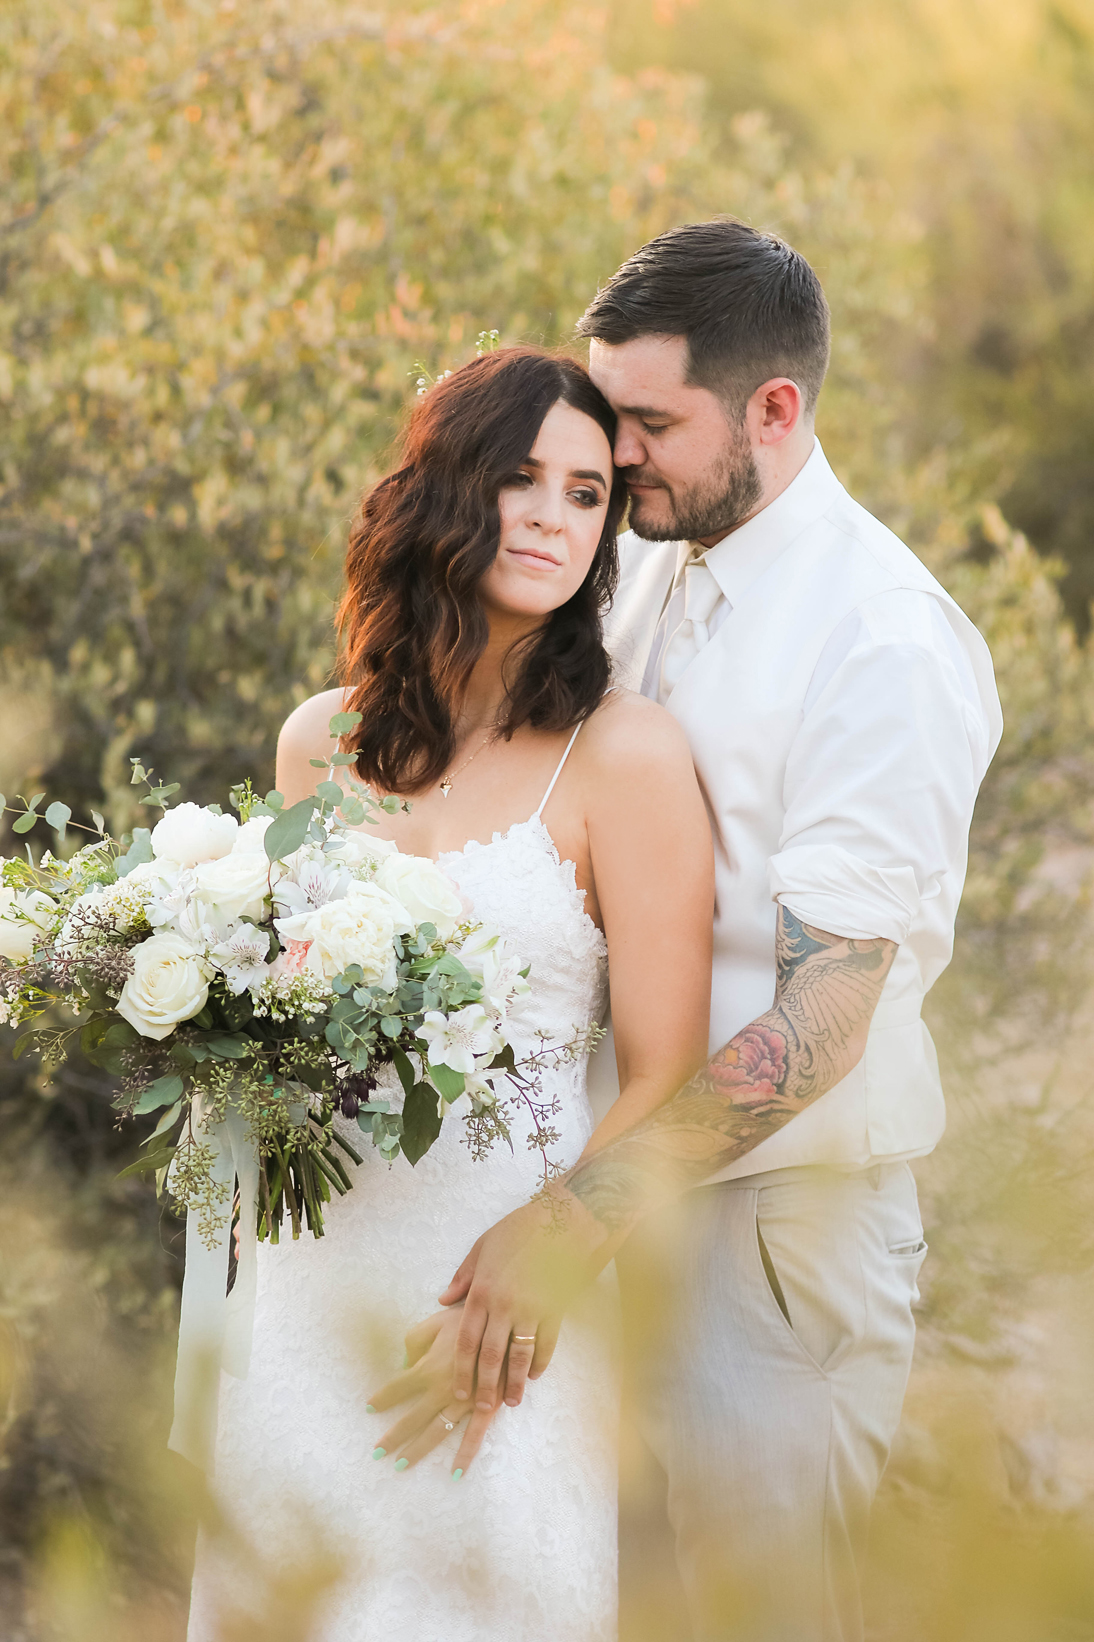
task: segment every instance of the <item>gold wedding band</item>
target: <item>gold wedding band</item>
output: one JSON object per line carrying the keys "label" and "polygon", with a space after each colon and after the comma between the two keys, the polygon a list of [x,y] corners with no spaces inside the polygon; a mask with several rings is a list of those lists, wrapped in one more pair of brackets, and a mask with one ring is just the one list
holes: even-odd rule
{"label": "gold wedding band", "polygon": [[512,1341],[526,1343],[535,1343],[537,1337],[535,1334],[528,1336],[522,1336],[514,1334],[511,1337]]}

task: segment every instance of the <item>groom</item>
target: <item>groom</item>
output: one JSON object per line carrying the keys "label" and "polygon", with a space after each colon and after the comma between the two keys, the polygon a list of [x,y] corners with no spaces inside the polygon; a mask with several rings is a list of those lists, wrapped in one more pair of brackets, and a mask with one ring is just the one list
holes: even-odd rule
{"label": "groom", "polygon": [[[565,1240],[597,1265],[619,1248],[625,1301],[654,1292],[656,1318],[640,1373],[646,1436],[668,1473],[670,1513],[696,1637],[705,1642],[853,1642],[862,1635],[859,1583],[869,1509],[898,1421],[911,1359],[916,1278],[925,1250],[909,1159],[929,1153],[945,1125],[936,1056],[920,1015],[923,998],[950,958],[974,799],[1002,730],[991,660],[981,635],[916,557],[842,489],[814,435],[814,412],[829,356],[829,311],[815,272],[792,247],[731,219],[673,229],[636,252],[592,302],[578,329],[590,342],[590,371],[619,417],[615,459],[628,478],[632,512],[610,632],[620,680],[663,703],[686,731],[709,808],[718,861],[710,1064],[656,1114],[579,1166],[561,1188],[572,1212]],[[473,1359],[479,1318],[536,1281],[505,1221],[478,1244],[444,1300],[468,1293],[462,1350]]]}

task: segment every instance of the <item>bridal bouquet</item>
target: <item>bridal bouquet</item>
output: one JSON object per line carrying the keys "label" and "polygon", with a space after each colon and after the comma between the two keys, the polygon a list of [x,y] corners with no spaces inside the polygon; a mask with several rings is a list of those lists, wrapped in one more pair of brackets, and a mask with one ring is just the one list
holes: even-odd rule
{"label": "bridal bouquet", "polygon": [[[352,1187],[350,1167],[363,1159],[333,1120],[340,1113],[389,1161],[400,1152],[415,1165],[437,1139],[445,1112],[462,1117],[475,1155],[507,1135],[506,1108],[521,1100],[535,1118],[533,1145],[544,1151],[558,1137],[548,1121],[558,1108],[539,1098],[541,1069],[580,1052],[581,1044],[546,1045],[518,1064],[507,1040],[507,1022],[529,992],[528,969],[497,934],[469,920],[460,892],[431,860],[408,856],[358,828],[400,801],[377,801],[358,781],[321,780],[313,796],[287,807],[277,791],[259,799],[247,781],[231,791],[232,813],[188,803],[168,807],[177,786],[158,785],[135,759],[132,781],[150,786],[143,802],[163,808],[162,819],[115,842],[96,813],[94,840],[68,858],[4,859],[0,874],[0,1023],[38,1022],[18,1041],[57,1063],[75,1037],[87,1057],[121,1081],[115,1104],[122,1115],[163,1112],[136,1168],[156,1171],[158,1184],[189,1208],[209,1244],[221,1236],[234,1180],[239,1179],[241,1224],[276,1242],[283,1223],[323,1236],[323,1205]],[[25,802],[14,830],[27,833],[38,818],[39,796]],[[56,803],[43,816],[63,837],[71,812]],[[334,738],[350,730],[360,715],[339,713],[330,723]],[[376,1073],[393,1066],[385,1093],[402,1090],[401,1110],[383,1095]],[[59,1026],[40,1022],[59,1009],[77,1021]],[[225,1167],[229,1150],[236,1161],[247,1151],[253,1166]],[[353,754],[334,752],[332,765],[353,765]],[[245,1181],[257,1202],[245,1205]]]}

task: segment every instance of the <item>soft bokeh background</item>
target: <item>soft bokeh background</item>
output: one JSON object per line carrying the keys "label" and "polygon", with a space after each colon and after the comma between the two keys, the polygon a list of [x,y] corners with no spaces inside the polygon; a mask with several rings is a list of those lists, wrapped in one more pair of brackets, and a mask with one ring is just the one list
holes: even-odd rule
{"label": "soft bokeh background", "polygon": [[[504,340],[563,341],[590,294],[642,240],[670,225],[727,210],[786,234],[816,263],[834,308],[835,352],[818,427],[836,469],[860,499],[910,542],[981,625],[993,648],[1009,728],[979,804],[955,963],[928,1003],[950,1093],[950,1132],[918,1170],[930,1238],[917,1369],[878,1512],[868,1625],[876,1642],[1049,1642],[1094,1637],[1094,1113],[1088,1089],[1094,1036],[1089,878],[1094,840],[1094,670],[1087,637],[1094,586],[1094,7],[1085,0],[780,0],[618,0],[604,11],[557,0],[452,0],[373,11],[339,0],[10,0],[0,10],[0,788],[102,809],[115,829],[132,824],[131,755],[207,802],[245,773],[268,785],[276,730],[287,709],[328,679],[341,548],[358,491],[382,471],[421,360],[435,373],[469,358],[479,329],[498,327]],[[52,1081],[5,1057],[0,1076],[0,1636],[9,1642],[177,1641],[182,1631],[194,1497],[163,1453],[179,1278],[179,1229],[141,1182],[115,1180],[136,1139],[116,1132],[99,1074],[74,1064]],[[680,1634],[647,1477],[629,1456],[625,1476],[635,1529],[626,1635],[638,1642]],[[306,1638],[307,1581],[275,1590],[265,1637]]]}

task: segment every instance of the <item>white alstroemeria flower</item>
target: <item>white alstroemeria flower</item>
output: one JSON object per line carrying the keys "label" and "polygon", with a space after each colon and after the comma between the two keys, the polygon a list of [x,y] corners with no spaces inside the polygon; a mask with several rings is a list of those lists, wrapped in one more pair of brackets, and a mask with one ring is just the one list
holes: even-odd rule
{"label": "white alstroemeria flower", "polygon": [[483,983],[482,1000],[485,1006],[503,1018],[518,1009],[530,993],[531,989],[528,980],[520,973],[526,966],[523,960],[513,953],[505,940],[501,940],[483,955],[481,974]]}
{"label": "white alstroemeria flower", "polygon": [[478,928],[468,936],[455,954],[471,975],[482,977],[487,956],[497,947],[501,938],[499,934],[491,932],[485,928]]}
{"label": "white alstroemeria flower", "polygon": [[465,1083],[465,1094],[474,1102],[483,1107],[494,1107],[500,1099],[504,1099],[509,1092],[507,1074],[503,1071],[488,1072],[479,1071],[467,1076]]}
{"label": "white alstroemeria flower", "polygon": [[300,848],[281,865],[285,874],[276,881],[273,894],[276,911],[284,916],[302,914],[344,897],[351,882],[347,863],[342,862],[337,855],[325,856],[317,845],[308,844]]}
{"label": "white alstroemeria flower", "polygon": [[447,1018],[441,1011],[430,1011],[425,1014],[420,1032],[427,1045],[427,1061],[433,1065],[444,1065],[466,1074],[474,1074],[477,1069],[476,1057],[496,1054],[503,1046],[492,1019],[479,1003],[466,1006]]}
{"label": "white alstroemeria flower", "polygon": [[14,963],[25,963],[33,954],[57,911],[57,904],[47,895],[39,891],[24,889],[13,889],[0,884],[0,956]]}
{"label": "white alstroemeria flower", "polygon": [[145,896],[145,915],[154,929],[177,928],[179,920],[188,906],[195,892],[196,882],[193,868],[180,868],[168,859],[136,867],[129,877],[149,873],[139,881]]}
{"label": "white alstroemeria flower", "polygon": [[366,982],[393,987],[397,978],[394,947],[395,931],[406,922],[403,908],[392,897],[372,883],[353,882],[349,895],[299,913],[275,919],[275,926],[283,942],[307,944],[302,971],[330,979],[354,964],[361,966]]}
{"label": "white alstroemeria flower", "polygon": [[191,1019],[201,1011],[207,1000],[211,968],[202,956],[180,934],[169,932],[153,935],[133,949],[133,969],[116,1004],[117,1012],[143,1036],[156,1040],[167,1038],[180,1023]]}
{"label": "white alstroemeria flower", "polygon": [[233,815],[219,815],[207,808],[191,802],[186,802],[166,812],[151,832],[151,847],[156,858],[165,858],[185,868],[218,859],[230,853],[238,830],[238,822]]}
{"label": "white alstroemeria flower", "polygon": [[268,959],[271,942],[267,933],[249,924],[240,924],[230,936],[209,951],[209,958],[222,972],[229,991],[238,996],[247,988],[261,986],[269,975]]}

